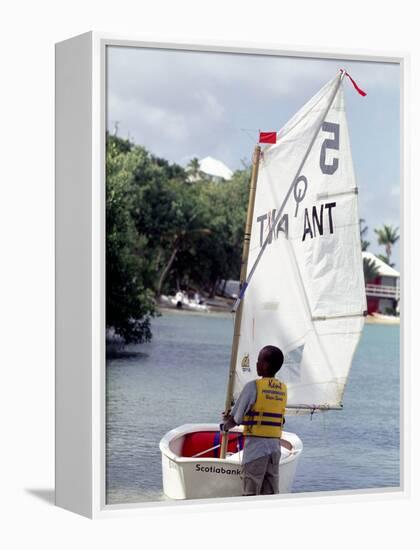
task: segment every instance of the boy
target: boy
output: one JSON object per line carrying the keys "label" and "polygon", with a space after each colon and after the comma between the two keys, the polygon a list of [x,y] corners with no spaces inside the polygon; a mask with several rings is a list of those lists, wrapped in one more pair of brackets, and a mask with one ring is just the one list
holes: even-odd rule
{"label": "boy", "polygon": [[274,346],[266,346],[260,350],[257,361],[257,373],[261,378],[250,382],[245,385],[231,412],[226,414],[221,425],[221,431],[227,431],[237,425],[243,425],[245,438],[242,465],[243,495],[275,494],[279,492],[279,465],[281,449],[280,439],[284,422],[284,414],[287,401],[287,389],[285,384],[275,378],[275,374],[280,370],[284,360],[282,351]]}

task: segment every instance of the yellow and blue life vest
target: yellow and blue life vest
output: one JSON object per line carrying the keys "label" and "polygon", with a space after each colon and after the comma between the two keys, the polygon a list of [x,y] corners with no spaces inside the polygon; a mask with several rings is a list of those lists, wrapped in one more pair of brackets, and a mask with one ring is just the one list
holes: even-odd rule
{"label": "yellow and blue life vest", "polygon": [[282,428],[284,421],[284,416],[287,400],[287,386],[275,377],[256,379],[257,393],[257,397],[256,401],[249,411],[245,415],[242,423],[244,427],[244,435],[250,436],[280,438],[282,433]]}

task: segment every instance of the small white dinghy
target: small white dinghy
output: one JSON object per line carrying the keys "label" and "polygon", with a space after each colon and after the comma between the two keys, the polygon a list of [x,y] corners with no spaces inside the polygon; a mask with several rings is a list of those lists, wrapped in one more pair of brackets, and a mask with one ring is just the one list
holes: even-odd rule
{"label": "small white dinghy", "polygon": [[[242,456],[243,438],[241,427],[234,428],[229,433],[228,450],[224,459],[219,458],[220,440],[220,433],[218,424],[185,424],[167,433],[160,442],[160,448],[162,456],[163,489],[166,496],[173,499],[187,499],[238,496],[242,495],[242,481],[240,476]],[[299,456],[302,450],[302,443],[298,436],[292,433],[283,432],[282,439],[281,459],[279,469],[279,475],[280,493],[287,493],[291,491]]]}
{"label": "small white dinghy", "polygon": [[[343,396],[353,357],[363,329],[366,312],[366,298],[361,247],[356,178],[353,169],[342,85],[346,72],[342,71],[302,107],[263,150],[257,145],[254,156],[240,282],[240,294],[234,306],[235,322],[225,408],[227,412],[246,384],[257,378],[256,364],[259,351],[266,345],[278,346],[286,357],[278,377],[287,385],[287,414],[301,414],[343,409]],[[160,444],[162,454],[164,493],[171,498],[223,497],[241,494],[240,468],[242,452],[224,437],[218,449],[218,425],[192,424],[179,427],[165,435]],[[280,492],[290,492],[303,443],[296,434],[284,432],[280,468]],[[238,428],[229,433],[229,441],[241,432]],[[209,432],[201,443],[199,434]],[[359,93],[364,94],[352,80]]]}

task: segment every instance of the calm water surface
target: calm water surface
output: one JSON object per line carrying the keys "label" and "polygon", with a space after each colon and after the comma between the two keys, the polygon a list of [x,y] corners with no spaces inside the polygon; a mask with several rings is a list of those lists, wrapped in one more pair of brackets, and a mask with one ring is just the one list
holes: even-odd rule
{"label": "calm water surface", "polygon": [[[128,347],[120,356],[107,359],[107,503],[123,503],[165,499],[162,490],[160,439],[168,431],[179,425],[191,422],[219,422],[224,403],[234,319],[228,314],[204,314],[168,311],[153,321],[153,341],[149,344]],[[345,395],[343,411],[303,417],[287,417],[286,429],[300,435],[304,445],[293,487],[293,492],[390,487],[399,486],[399,421],[399,326],[366,325],[353,364]]]}

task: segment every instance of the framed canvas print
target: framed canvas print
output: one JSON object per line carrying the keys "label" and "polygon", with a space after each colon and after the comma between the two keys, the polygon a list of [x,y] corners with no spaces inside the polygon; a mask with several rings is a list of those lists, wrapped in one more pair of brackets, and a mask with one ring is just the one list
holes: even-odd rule
{"label": "framed canvas print", "polygon": [[234,44],[195,44],[151,42],[87,33],[56,45],[56,504],[92,518],[124,509],[233,501],[243,506],[250,500],[285,499],[294,496],[403,492],[404,488],[404,372],[400,339],[403,320],[403,219],[400,208],[406,158],[405,130],[406,56],[304,50]]}

